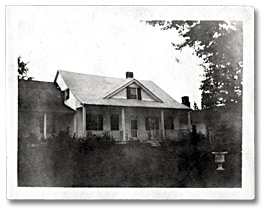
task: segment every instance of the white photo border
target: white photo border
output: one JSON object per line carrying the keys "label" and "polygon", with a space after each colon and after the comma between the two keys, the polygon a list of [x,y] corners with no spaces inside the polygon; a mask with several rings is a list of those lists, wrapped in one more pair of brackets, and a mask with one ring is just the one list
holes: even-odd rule
{"label": "white photo border", "polygon": [[[255,165],[254,126],[254,8],[250,6],[153,6],[120,6],[123,7],[148,7],[151,13],[143,15],[137,19],[144,20],[149,20],[153,19],[164,20],[234,20],[243,22],[243,54],[244,58],[243,75],[243,111],[242,166],[242,188],[55,188],[17,187],[17,146],[18,110],[17,95],[18,91],[17,78],[17,74],[9,71],[16,71],[16,64],[11,57],[17,49],[10,44],[6,44],[6,115],[7,176],[7,199],[70,199],[83,200],[87,199],[98,200],[104,199],[125,200],[131,199],[136,200],[171,200],[182,199],[189,200],[193,199],[232,200],[251,200],[255,198],[255,173],[254,169]],[[12,10],[19,6],[6,6],[6,27],[11,28],[14,23],[12,23]],[[11,36],[16,37],[16,35],[7,34],[6,30],[6,38]]]}

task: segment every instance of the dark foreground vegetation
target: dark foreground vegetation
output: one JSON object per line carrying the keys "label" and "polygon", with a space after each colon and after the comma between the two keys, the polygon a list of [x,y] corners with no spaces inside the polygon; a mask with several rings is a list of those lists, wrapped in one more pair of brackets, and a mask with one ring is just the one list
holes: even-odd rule
{"label": "dark foreground vegetation", "polygon": [[236,147],[230,147],[226,156],[225,171],[216,171],[217,165],[214,161],[214,155],[211,154],[213,148],[205,138],[197,136],[194,144],[194,139],[187,138],[181,142],[164,141],[161,147],[153,147],[147,144],[133,141],[126,144],[115,144],[114,140],[106,134],[102,137],[90,135],[84,138],[74,138],[63,133],[56,135],[42,144],[35,137],[31,137],[19,140],[18,163],[18,186],[43,187],[241,187],[241,151]]}

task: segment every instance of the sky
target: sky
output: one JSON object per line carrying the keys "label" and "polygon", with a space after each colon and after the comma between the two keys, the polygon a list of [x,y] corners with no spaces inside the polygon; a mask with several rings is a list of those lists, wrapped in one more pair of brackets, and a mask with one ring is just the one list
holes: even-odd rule
{"label": "sky", "polygon": [[183,41],[183,38],[179,37],[176,30],[161,31],[158,27],[149,26],[140,21],[152,19],[152,11],[144,7],[92,7],[35,6],[7,7],[7,48],[8,62],[15,68],[18,56],[21,56],[24,62],[28,62],[29,75],[40,81],[53,81],[57,70],[63,70],[81,73],[124,78],[127,71],[133,72],[136,79],[141,80],[152,80],[177,101],[181,102],[181,96],[189,96],[192,107],[194,101],[200,106],[201,95],[199,88],[203,70],[199,65],[200,61],[191,48],[186,48],[181,51],[175,51],[171,44]]}

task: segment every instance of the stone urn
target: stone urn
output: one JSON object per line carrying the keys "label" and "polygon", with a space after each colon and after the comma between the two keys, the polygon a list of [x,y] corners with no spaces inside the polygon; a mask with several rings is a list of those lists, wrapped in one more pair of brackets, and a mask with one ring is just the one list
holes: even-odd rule
{"label": "stone urn", "polygon": [[225,162],[225,154],[229,153],[226,151],[222,152],[213,152],[211,153],[215,155],[215,161],[218,165],[218,168],[216,170],[220,171],[224,171],[225,170],[223,166],[223,165]]}

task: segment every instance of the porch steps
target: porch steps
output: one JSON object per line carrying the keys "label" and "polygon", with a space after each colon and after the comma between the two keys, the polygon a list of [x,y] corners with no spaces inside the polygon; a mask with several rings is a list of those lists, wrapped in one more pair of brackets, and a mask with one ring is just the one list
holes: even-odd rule
{"label": "porch steps", "polygon": [[151,144],[152,147],[159,147],[162,145],[156,140],[147,140],[146,143]]}

